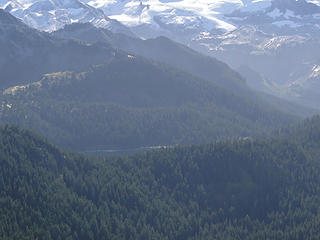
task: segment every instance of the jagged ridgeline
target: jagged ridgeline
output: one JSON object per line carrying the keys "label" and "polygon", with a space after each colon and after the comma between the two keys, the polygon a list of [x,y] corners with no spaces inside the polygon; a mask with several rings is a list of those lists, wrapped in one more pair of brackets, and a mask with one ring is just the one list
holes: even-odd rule
{"label": "jagged ridgeline", "polygon": [[[65,35],[43,33],[30,28],[4,11],[0,9],[0,28],[2,33],[0,39],[0,47],[4,50],[0,56],[0,73],[2,93],[0,111],[0,123],[14,123],[26,128],[35,130],[60,146],[77,150],[87,150],[113,147],[120,148],[161,145],[200,143],[208,142],[228,137],[251,136],[258,134],[266,134],[275,128],[295,122],[299,118],[283,111],[284,107],[281,101],[273,104],[262,96],[249,90],[241,77],[226,65],[216,60],[202,55],[184,46],[163,38],[145,42],[150,55],[141,52],[143,41],[115,34],[112,41],[103,41],[87,42],[77,39],[70,39]],[[131,40],[135,50],[132,54],[119,49],[122,45],[127,51],[131,46],[124,47]],[[162,52],[173,52],[176,57],[173,61],[168,53],[156,56]],[[115,47],[115,43],[122,37],[124,42]],[[90,31],[100,31],[89,26]],[[138,56],[134,53],[143,54],[145,57]],[[159,45],[161,50],[156,50]],[[181,63],[174,65],[173,62]]]}
{"label": "jagged ridgeline", "polygon": [[320,122],[319,117],[306,122],[295,129],[291,129],[282,136],[268,140],[244,140],[232,142],[220,142],[212,145],[172,148],[126,157],[89,158],[82,155],[63,152],[32,132],[21,130],[16,127],[6,126],[0,130],[0,233],[1,239],[179,239],[277,239],[281,240],[308,239],[319,239],[320,217],[320,163],[319,155],[312,150],[319,148]]}

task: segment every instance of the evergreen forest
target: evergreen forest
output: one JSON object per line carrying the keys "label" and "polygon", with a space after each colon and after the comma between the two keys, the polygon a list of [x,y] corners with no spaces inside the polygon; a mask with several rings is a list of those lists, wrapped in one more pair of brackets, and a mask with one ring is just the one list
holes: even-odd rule
{"label": "evergreen forest", "polygon": [[229,141],[220,141],[210,144],[179,147],[169,147],[154,151],[125,156],[94,157],[60,150],[35,133],[7,125],[1,129],[0,138],[0,190],[0,233],[1,239],[282,239],[320,239],[320,161],[319,157],[320,129],[320,117],[314,117],[294,127],[281,130],[276,136],[262,140],[244,139]]}

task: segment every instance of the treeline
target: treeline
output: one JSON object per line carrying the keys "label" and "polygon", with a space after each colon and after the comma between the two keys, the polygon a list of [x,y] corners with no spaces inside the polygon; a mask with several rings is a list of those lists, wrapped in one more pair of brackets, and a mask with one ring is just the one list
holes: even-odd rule
{"label": "treeline", "polygon": [[0,140],[0,239],[7,239],[244,239],[320,239],[320,160],[316,150],[319,149],[320,135],[320,118],[314,118],[278,137],[266,140],[237,140],[197,146],[169,148],[130,156],[97,158],[67,153],[58,149],[31,132],[8,126],[1,129]]}

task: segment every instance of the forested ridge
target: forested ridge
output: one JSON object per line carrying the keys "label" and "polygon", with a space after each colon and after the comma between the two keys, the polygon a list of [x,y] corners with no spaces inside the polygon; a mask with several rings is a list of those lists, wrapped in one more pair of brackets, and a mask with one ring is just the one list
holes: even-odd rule
{"label": "forested ridge", "polygon": [[293,128],[279,131],[278,136],[263,140],[246,139],[230,141],[221,141],[211,144],[170,148],[129,156],[96,158],[60,150],[32,132],[9,126],[2,127],[0,134],[0,239],[7,239],[245,239],[320,239],[320,161],[318,151],[320,144],[320,117],[314,117]]}
{"label": "forested ridge", "polygon": [[6,89],[0,97],[0,124],[13,123],[36,132],[47,137],[54,143],[62,147],[79,151],[111,146],[117,146],[121,148],[161,145],[189,144],[203,143],[231,137],[238,137],[253,136],[257,134],[266,134],[273,129],[296,122],[299,118],[294,115],[283,112],[263,103],[258,100],[254,101],[245,95],[237,95],[212,83],[164,64],[150,61],[140,57],[128,57],[128,55],[119,56],[115,59],[110,59],[103,64],[93,66],[82,72],[71,71],[46,74],[38,81],[31,84]]}

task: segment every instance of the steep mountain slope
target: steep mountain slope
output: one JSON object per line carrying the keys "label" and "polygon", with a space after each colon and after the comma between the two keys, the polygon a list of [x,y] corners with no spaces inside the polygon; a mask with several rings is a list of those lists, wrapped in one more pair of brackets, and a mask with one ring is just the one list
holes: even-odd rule
{"label": "steep mountain slope", "polygon": [[[254,140],[246,140],[180,148],[170,148],[129,157],[91,159],[78,154],[69,154],[58,149],[34,134],[30,132],[7,126],[0,130],[0,194],[1,198],[0,219],[0,235],[5,239],[37,238],[42,239],[196,239],[273,239],[281,240],[318,239],[320,223],[319,215],[320,189],[320,180],[319,155],[309,153],[315,146],[307,143],[319,143],[319,119],[314,119],[312,125],[306,122],[302,130],[307,147],[299,141],[295,143],[286,139]],[[304,130],[312,127],[312,132]]]}
{"label": "steep mountain slope", "polygon": [[[265,91],[284,98],[295,101],[308,106],[319,108],[318,102],[320,94],[320,90],[309,75],[312,69],[319,64],[319,58],[316,53],[320,50],[319,20],[320,14],[320,8],[318,0],[313,2],[288,0],[284,1],[278,1],[274,0],[269,7],[262,11],[251,13],[236,11],[227,16],[237,22],[239,27],[233,31],[219,35],[205,33],[194,39],[194,46],[199,49],[199,44],[202,45],[202,51],[207,52],[221,60],[226,62],[235,69],[243,67],[248,68],[258,73],[261,77],[260,81],[251,86],[256,89]],[[244,78],[251,78],[245,75]]]}
{"label": "steep mountain slope", "polygon": [[121,34],[115,34],[105,29],[96,28],[90,24],[71,24],[58,31],[52,33],[53,36],[65,39],[69,39],[85,41],[91,43],[96,43],[101,42],[106,43],[136,55],[140,55],[150,59],[168,64],[185,71],[189,72],[214,83],[220,86],[236,92],[240,89],[248,89],[244,81],[241,76],[232,70],[225,64],[211,57],[199,53],[186,46],[173,41],[165,37],[159,37],[155,39],[142,40]]}
{"label": "steep mountain slope", "polygon": [[79,70],[86,67],[103,62],[113,57],[118,54],[116,50],[107,45],[90,45],[68,40],[61,40],[53,38],[46,33],[40,32],[29,27],[8,13],[0,9],[0,49],[1,53],[0,58],[0,79],[1,77],[0,89],[21,84],[29,83],[35,79],[39,79],[42,74],[49,72],[72,70]]}
{"label": "steep mountain slope", "polygon": [[[260,30],[257,27],[251,26],[249,27],[242,27],[232,32],[222,35],[224,36],[207,37],[199,40],[205,47],[201,50],[206,52],[209,47],[211,54],[219,59],[227,62],[235,69],[240,70],[245,68],[260,74],[261,80],[250,86],[256,89],[263,90],[314,107],[316,104],[316,100],[303,103],[303,98],[309,94],[308,89],[312,89],[319,93],[319,88],[312,87],[312,81],[306,81],[302,84],[297,84],[308,79],[311,74],[311,70],[319,64],[319,58],[317,53],[320,48],[320,38],[314,35],[299,33],[288,35],[275,36],[274,34],[268,34]],[[244,71],[244,78],[250,78]],[[253,81],[248,81],[249,84]]]}
{"label": "steep mountain slope", "polygon": [[[237,73],[233,71],[225,64],[216,60],[216,59],[199,53],[185,46],[164,37],[160,37],[153,39],[143,40],[126,36],[122,34],[116,34],[104,29],[96,28],[89,24],[74,24],[67,25],[62,29],[52,33],[54,36],[66,39],[76,39],[92,43],[103,42],[132,53],[132,54],[139,55],[174,66],[184,71],[186,71],[214,83],[215,84],[227,89],[237,95],[245,95],[254,101],[263,102],[268,105],[271,105],[286,112],[295,112],[295,114],[304,116],[311,115],[311,111],[303,108],[298,105],[289,103],[280,99],[252,91],[248,86],[261,90],[265,90],[271,92],[259,77],[253,84],[252,76],[248,75],[248,71],[240,71],[246,78],[245,80]],[[277,57],[274,57],[268,64],[273,67],[274,75],[283,65],[275,64]],[[221,54],[221,58],[226,58],[224,60],[233,59],[238,48],[234,47],[230,53],[230,58]],[[295,62],[294,58],[290,57],[291,61],[288,61],[288,68]],[[301,53],[304,51],[302,47]],[[303,52],[307,56],[307,52]]]}

